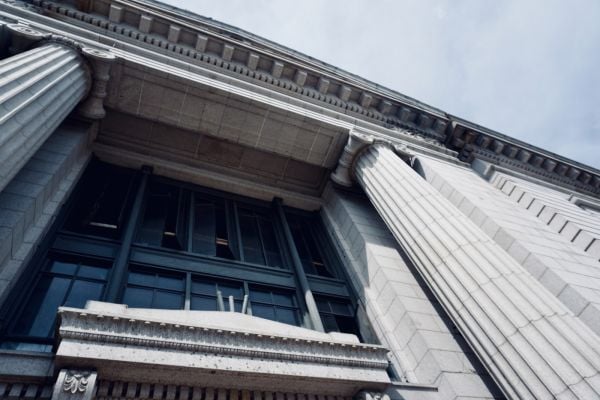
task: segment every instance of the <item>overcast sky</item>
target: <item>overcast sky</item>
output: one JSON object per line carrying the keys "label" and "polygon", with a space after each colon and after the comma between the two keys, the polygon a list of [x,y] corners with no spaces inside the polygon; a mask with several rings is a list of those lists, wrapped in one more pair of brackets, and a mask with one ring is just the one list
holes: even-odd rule
{"label": "overcast sky", "polygon": [[235,26],[307,54],[427,103],[450,113],[600,169],[600,0],[449,0],[445,1],[419,0],[167,0],[168,3]]}

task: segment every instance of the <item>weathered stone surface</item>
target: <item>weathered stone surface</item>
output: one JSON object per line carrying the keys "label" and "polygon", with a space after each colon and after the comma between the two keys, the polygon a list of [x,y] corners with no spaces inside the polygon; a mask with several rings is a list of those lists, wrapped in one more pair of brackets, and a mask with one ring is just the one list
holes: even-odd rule
{"label": "weathered stone surface", "polygon": [[561,303],[456,208],[406,164],[387,145],[377,144],[363,152],[356,162],[356,178],[396,238],[466,338],[470,342],[507,396],[514,397],[549,397],[568,392],[575,398],[590,398],[600,395],[600,384],[588,377],[597,376],[600,368],[600,340]]}
{"label": "weathered stone surface", "polygon": [[76,51],[69,47],[55,43],[49,43],[21,54],[0,61],[0,103],[0,179],[0,191],[4,188],[62,121],[85,95],[90,82],[90,78],[81,58]]}
{"label": "weathered stone surface", "polygon": [[[86,309],[60,308],[60,343],[56,355],[56,366],[74,367],[81,365],[93,366],[103,379],[167,381],[172,384],[193,383],[237,388],[278,391],[287,390],[300,392],[351,395],[363,387],[385,388],[390,381],[384,369],[388,367],[387,350],[383,346],[361,344],[354,335],[335,333],[328,334],[237,313],[224,312],[129,309],[125,306],[89,301]],[[177,367],[178,375],[172,377],[172,369]],[[285,377],[275,380],[274,375]]]}

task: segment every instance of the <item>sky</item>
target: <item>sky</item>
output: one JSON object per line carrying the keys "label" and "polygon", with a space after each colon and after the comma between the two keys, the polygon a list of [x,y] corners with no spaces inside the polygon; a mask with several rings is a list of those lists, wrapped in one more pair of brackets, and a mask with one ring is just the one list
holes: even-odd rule
{"label": "sky", "polygon": [[161,0],[167,3],[240,28],[321,60],[460,117],[591,166],[600,168],[600,0],[301,0]]}

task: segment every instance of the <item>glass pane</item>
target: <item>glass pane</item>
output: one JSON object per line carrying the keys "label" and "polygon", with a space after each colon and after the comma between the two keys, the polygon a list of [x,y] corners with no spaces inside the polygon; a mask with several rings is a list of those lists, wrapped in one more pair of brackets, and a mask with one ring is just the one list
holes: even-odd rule
{"label": "glass pane", "polygon": [[128,283],[131,284],[139,285],[143,286],[154,287],[155,283],[155,274],[151,273],[146,273],[134,271],[130,271],[128,277]]}
{"label": "glass pane", "polygon": [[216,218],[216,234],[217,256],[223,258],[231,259],[235,259],[234,255],[231,249],[231,245],[229,241],[227,226],[227,214],[224,207],[223,202],[218,202],[215,210]]}
{"label": "glass pane", "polygon": [[192,281],[192,285],[191,289],[192,293],[200,294],[204,294],[214,296],[216,296],[216,283],[212,282]]}
{"label": "glass pane", "polygon": [[239,218],[244,256],[244,261],[264,265],[265,261],[262,251],[262,248],[256,218],[250,215],[246,214],[249,211],[241,211]]}
{"label": "glass pane", "polygon": [[184,298],[182,294],[178,294],[174,293],[161,291],[155,291],[154,301],[151,308],[166,309],[183,309],[183,302]]}
{"label": "glass pane", "polygon": [[217,303],[216,298],[212,298],[199,296],[191,296],[191,303],[190,307],[192,310],[196,310],[217,311]]}
{"label": "glass pane", "polygon": [[69,214],[65,227],[69,230],[86,234],[95,235],[117,239],[126,219],[126,208],[132,193],[133,171],[99,162],[94,160],[87,169],[77,190],[78,194],[77,205]]}
{"label": "glass pane", "polygon": [[265,303],[272,304],[273,300],[272,302],[271,292],[267,290],[263,290],[255,288],[250,288],[250,300],[253,302],[260,302]]}
{"label": "glass pane", "polygon": [[151,308],[152,306],[153,290],[149,289],[136,288],[130,287],[126,287],[122,302],[132,308]]}
{"label": "glass pane", "polygon": [[175,290],[184,291],[185,289],[185,282],[183,277],[180,277],[167,275],[157,274],[156,287],[159,288]]}
{"label": "glass pane", "polygon": [[100,300],[104,289],[104,284],[95,282],[84,281],[77,280],[73,284],[64,305],[68,307],[83,308],[88,300]]}
{"label": "glass pane", "polygon": [[330,306],[328,301],[321,299],[315,297],[316,304],[319,311],[324,312],[331,312]]}
{"label": "glass pane", "polygon": [[108,272],[107,268],[98,267],[86,265],[81,265],[77,274],[80,277],[102,280],[105,281],[107,278]]}
{"label": "glass pane", "polygon": [[355,322],[354,318],[350,317],[336,316],[335,318],[338,326],[339,332],[354,334],[360,338],[360,333]]}
{"label": "glass pane", "polygon": [[195,252],[212,256],[216,256],[216,233],[215,210],[214,204],[210,203],[196,203],[194,217],[194,226],[192,244],[192,251]]}
{"label": "glass pane", "polygon": [[234,298],[238,299],[242,299],[243,297],[244,292],[243,290],[243,286],[239,285],[232,284],[226,283],[218,283],[218,290],[220,290],[224,298],[224,302],[230,296],[234,296]]}
{"label": "glass pane", "polygon": [[262,218],[258,220],[262,234],[263,244],[267,254],[267,265],[275,267],[282,267],[282,262],[280,252],[275,233],[273,225],[271,221]]}
{"label": "glass pane", "polygon": [[330,301],[330,305],[333,313],[338,314],[336,315],[352,316],[353,314],[351,309],[351,305],[348,303],[338,302],[334,301]]}
{"label": "glass pane", "polygon": [[295,306],[294,302],[295,296],[291,294],[280,293],[274,292],[273,295],[273,300],[276,305],[288,306],[292,307]]}
{"label": "glass pane", "polygon": [[15,334],[30,336],[45,337],[50,336],[55,320],[58,307],[62,305],[70,283],[70,279],[55,277],[43,277],[36,288],[25,309],[14,329]]}
{"label": "glass pane", "polygon": [[276,308],[276,311],[277,321],[289,324],[298,326],[299,324],[299,319],[296,310],[284,308]]}
{"label": "glass pane", "polygon": [[157,246],[161,245],[164,232],[168,206],[168,198],[165,196],[158,196],[151,194],[147,197],[143,220],[138,237],[138,241],[143,244]]}
{"label": "glass pane", "polygon": [[181,188],[170,186],[168,187],[167,202],[167,210],[162,241],[162,246],[165,247],[177,250],[183,250],[185,247],[185,219],[181,214],[185,213],[185,208],[183,202]]}
{"label": "glass pane", "polygon": [[276,320],[276,316],[275,314],[274,307],[255,303],[252,303],[252,312],[253,316],[255,316],[272,320]]}
{"label": "glass pane", "polygon": [[339,332],[339,329],[337,324],[336,319],[333,315],[325,314],[320,314],[321,318],[324,328],[325,332]]}
{"label": "glass pane", "polygon": [[49,270],[52,272],[62,274],[71,275],[75,275],[76,269],[77,269],[77,265],[76,264],[57,261],[52,261],[52,263]]}

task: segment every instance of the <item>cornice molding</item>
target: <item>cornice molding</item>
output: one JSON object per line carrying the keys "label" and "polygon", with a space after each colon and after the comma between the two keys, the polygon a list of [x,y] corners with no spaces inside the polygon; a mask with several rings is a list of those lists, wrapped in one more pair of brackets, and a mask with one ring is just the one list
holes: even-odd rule
{"label": "cornice molding", "polygon": [[[61,307],[58,312],[60,319],[59,338],[104,343],[124,344],[130,346],[137,346],[199,352],[242,357],[254,357],[262,359],[308,362],[319,364],[336,365],[365,368],[386,369],[388,365],[387,355],[388,350],[382,346],[336,340],[329,335],[323,334],[318,337],[304,337],[283,335],[267,331],[261,333],[232,327],[218,327],[202,324],[177,323],[167,320],[136,314],[135,309],[129,310],[123,305],[108,305],[112,310],[96,310]],[[202,321],[210,320],[210,312],[194,312],[205,317],[196,319]],[[254,318],[249,316],[232,313],[231,317]]]}
{"label": "cornice molding", "polygon": [[380,88],[354,77],[331,73],[315,63],[253,42],[249,39],[221,33],[197,20],[191,21],[173,13],[151,7],[148,3],[120,0],[94,1],[94,9],[78,10],[69,5],[54,1],[33,0],[33,4],[46,14],[62,20],[68,20],[95,30],[119,36],[121,40],[150,48],[196,64],[244,77],[262,85],[346,114],[358,116],[388,128],[399,127],[423,136],[443,142],[449,121],[444,113],[422,104],[410,104],[398,94],[384,93]]}
{"label": "cornice molding", "polygon": [[[409,142],[422,142],[428,153],[439,151],[443,154],[457,152],[461,161],[470,162],[476,157],[566,188],[597,197],[600,192],[600,171],[445,113],[424,104],[281,46],[219,22],[194,15],[186,16],[182,10],[146,0],[101,0],[90,2],[80,10],[57,1],[33,0],[34,5],[16,0],[0,0],[2,3],[40,14],[105,36],[96,40],[108,45],[112,37],[114,46],[137,46],[165,57],[237,78],[247,82],[343,115],[349,119],[356,118],[359,125],[368,124],[385,128],[380,131],[395,131]],[[103,10],[91,9],[102,4]]]}
{"label": "cornice molding", "polygon": [[56,350],[55,367],[71,369],[93,368],[102,379],[134,380],[142,378],[147,382],[157,382],[178,385],[188,384],[268,391],[307,392],[317,394],[353,395],[363,388],[385,389],[391,382],[386,372],[389,362],[387,356],[388,350],[382,346],[360,343],[355,335],[335,333],[324,333],[234,312],[138,309],[117,304],[89,301],[84,309],[61,307],[59,313],[58,343]]}
{"label": "cornice molding", "polygon": [[472,124],[453,121],[451,125],[451,131],[446,142],[446,146],[459,152],[459,159],[470,164],[474,159],[478,159],[519,172],[562,187],[592,195],[600,195],[600,171],[582,164],[540,149],[517,140]]}

